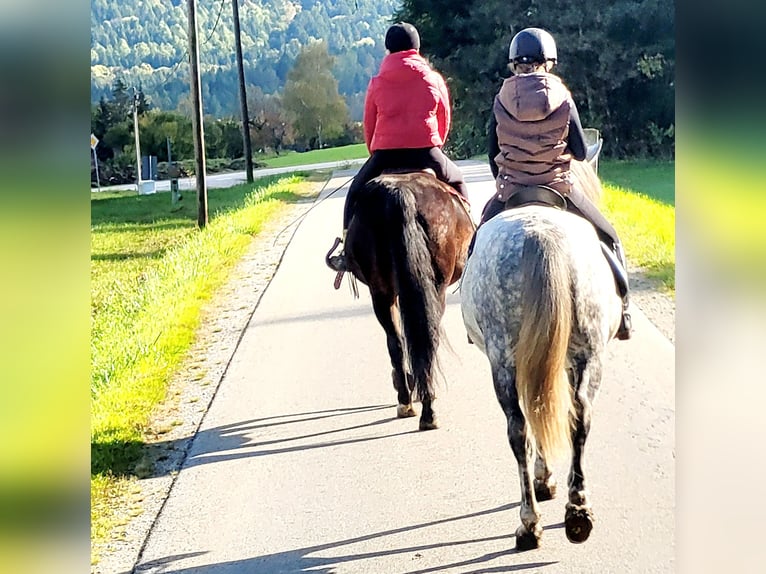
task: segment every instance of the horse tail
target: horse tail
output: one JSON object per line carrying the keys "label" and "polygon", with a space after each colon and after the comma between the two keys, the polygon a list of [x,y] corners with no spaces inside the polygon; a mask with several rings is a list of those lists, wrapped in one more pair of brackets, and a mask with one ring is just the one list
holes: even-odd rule
{"label": "horse tail", "polygon": [[398,303],[407,362],[413,376],[420,401],[433,396],[434,373],[436,366],[436,356],[440,333],[441,305],[437,288],[434,267],[426,233],[419,219],[414,193],[404,186],[397,186],[389,196],[394,200],[388,203],[387,220],[390,226],[392,266],[398,292]]}
{"label": "horse tail", "polygon": [[540,451],[547,457],[555,457],[571,445],[571,430],[574,411],[572,393],[566,370],[566,360],[573,320],[571,277],[565,255],[552,237],[528,236],[524,243],[521,260],[521,325],[515,354],[516,364],[516,385],[522,409]]}

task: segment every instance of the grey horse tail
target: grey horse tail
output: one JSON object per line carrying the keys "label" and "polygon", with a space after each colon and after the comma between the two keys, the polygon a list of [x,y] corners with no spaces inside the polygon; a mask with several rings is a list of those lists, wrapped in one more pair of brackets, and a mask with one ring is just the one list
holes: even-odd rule
{"label": "grey horse tail", "polygon": [[526,236],[521,259],[522,284],[520,304],[521,324],[515,355],[517,388],[522,409],[540,451],[546,458],[563,454],[565,448],[571,447],[571,433],[574,411],[572,393],[566,370],[567,353],[573,322],[572,282],[566,252],[556,240],[557,235],[549,231],[545,234]]}
{"label": "grey horse tail", "polygon": [[398,302],[407,361],[411,370],[420,400],[433,396],[436,358],[440,332],[441,305],[437,288],[434,268],[426,233],[419,220],[415,198],[412,192],[404,186],[392,191],[392,197],[396,197],[396,206],[391,201],[387,206],[389,218],[392,228],[388,230],[392,238],[391,253],[394,273],[398,290]]}

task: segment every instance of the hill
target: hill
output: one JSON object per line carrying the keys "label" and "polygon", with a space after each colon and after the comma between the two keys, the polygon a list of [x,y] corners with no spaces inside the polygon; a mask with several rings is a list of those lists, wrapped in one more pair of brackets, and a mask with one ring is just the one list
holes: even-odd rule
{"label": "hill", "polygon": [[[339,90],[348,103],[353,120],[361,120],[364,94],[370,77],[374,74],[384,53],[383,37],[400,0],[240,0],[240,21],[246,84],[259,87],[266,94],[277,93],[283,86],[287,75],[301,47],[320,39],[327,41],[330,54],[335,57],[334,73],[339,83]],[[103,95],[108,97],[115,79],[120,78],[129,86],[141,86],[153,105],[164,110],[182,109],[188,100],[189,85],[187,9],[184,0],[91,0],[91,101],[96,104]],[[231,0],[199,0],[197,6],[198,31],[204,108],[206,114],[220,117],[238,114],[238,95]]]}

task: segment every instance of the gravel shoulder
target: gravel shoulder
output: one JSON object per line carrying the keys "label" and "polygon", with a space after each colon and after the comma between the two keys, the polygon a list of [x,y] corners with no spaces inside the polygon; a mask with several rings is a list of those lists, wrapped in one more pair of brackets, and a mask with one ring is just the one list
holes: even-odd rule
{"label": "gravel shoulder", "polygon": [[629,274],[629,279],[631,292],[630,297],[631,305],[638,307],[657,328],[671,343],[675,344],[675,299],[669,295],[658,281],[649,278],[638,269],[632,269]]}
{"label": "gravel shoulder", "polygon": [[[101,558],[91,569],[92,574],[129,574],[137,562],[144,543],[162,507],[192,440],[225,373],[243,332],[276,271],[297,225],[287,227],[311,207],[313,199],[292,206],[263,230],[253,242],[247,254],[233,272],[229,281],[207,309],[196,341],[176,379],[172,381],[166,403],[159,409],[151,425],[147,440],[153,445],[141,467],[147,469],[145,475],[133,480],[130,498],[121,505],[120,511],[126,524],[119,536],[96,549]],[[633,305],[641,309],[653,324],[674,344],[675,322],[675,301],[660,290],[658,285],[635,269],[630,272]],[[328,271],[328,284],[333,275]]]}

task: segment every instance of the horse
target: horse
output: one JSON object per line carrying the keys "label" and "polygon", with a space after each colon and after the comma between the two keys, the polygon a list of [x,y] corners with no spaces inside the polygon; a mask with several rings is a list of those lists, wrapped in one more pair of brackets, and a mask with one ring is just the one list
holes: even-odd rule
{"label": "horse", "polygon": [[[571,456],[564,530],[571,543],[582,543],[588,539],[594,523],[581,461],[591,423],[592,407],[600,386],[606,346],[616,333],[622,313],[613,275],[593,226],[579,215],[542,205],[527,205],[502,212],[478,228],[474,250],[467,261],[461,284],[461,311],[468,335],[489,360],[497,399],[506,417],[508,440],[517,462],[522,496],[520,511],[521,523],[516,532],[517,550],[538,548],[542,534],[538,501],[554,498],[557,486],[547,462],[570,450]],[[601,185],[590,163],[572,161],[572,171],[576,182],[588,197],[597,202],[601,192]]]}
{"label": "horse", "polygon": [[397,418],[417,416],[412,404],[412,390],[416,390],[422,405],[419,430],[437,429],[438,422],[432,406],[435,398],[434,384],[437,367],[436,356],[442,334],[441,321],[445,309],[447,288],[461,278],[469,243],[475,227],[464,202],[451,187],[428,172],[386,173],[369,181],[359,193],[354,213],[347,230],[345,248],[348,269],[355,278],[368,286],[375,316],[385,332],[392,369],[392,377],[398,400]]}

